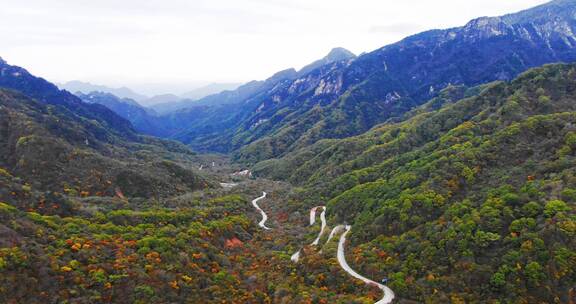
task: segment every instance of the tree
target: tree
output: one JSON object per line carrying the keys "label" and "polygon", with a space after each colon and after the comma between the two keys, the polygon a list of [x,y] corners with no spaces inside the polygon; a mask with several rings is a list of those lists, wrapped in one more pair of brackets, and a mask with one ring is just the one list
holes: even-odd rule
{"label": "tree", "polygon": [[558,200],[553,200],[548,202],[545,206],[544,210],[544,214],[548,217],[552,217],[556,215],[557,213],[570,211],[570,209],[564,201]]}
{"label": "tree", "polygon": [[533,285],[539,285],[542,280],[546,277],[545,273],[543,271],[543,267],[537,262],[533,261],[528,264],[525,268],[524,273],[528,282]]}

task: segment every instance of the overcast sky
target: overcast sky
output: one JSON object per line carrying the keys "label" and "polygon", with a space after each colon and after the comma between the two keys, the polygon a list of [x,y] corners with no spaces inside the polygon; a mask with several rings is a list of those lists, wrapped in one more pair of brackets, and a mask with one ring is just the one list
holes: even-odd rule
{"label": "overcast sky", "polygon": [[547,2],[542,0],[400,0],[128,0],[0,0],[0,56],[10,63],[23,66],[33,73],[53,81],[82,80],[112,86],[124,85],[138,87],[147,83],[176,84],[211,81],[226,82],[238,82],[266,78],[276,71],[291,67],[299,68],[312,61],[322,57],[333,47],[342,46],[356,53],[367,52],[423,30],[459,26],[476,17],[499,15],[516,11]]}

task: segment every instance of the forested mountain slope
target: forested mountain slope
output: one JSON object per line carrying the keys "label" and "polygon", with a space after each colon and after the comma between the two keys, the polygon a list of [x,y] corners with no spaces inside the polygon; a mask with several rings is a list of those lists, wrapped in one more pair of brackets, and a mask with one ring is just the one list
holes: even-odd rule
{"label": "forested mountain slope", "polygon": [[576,65],[551,65],[529,71],[510,83],[499,82],[487,86],[476,96],[449,103],[437,111],[425,111],[396,124],[386,124],[360,136],[342,140],[323,141],[284,158],[258,164],[256,173],[285,178],[304,187],[303,195],[313,201],[328,200],[328,207],[335,215],[331,221],[353,223],[353,243],[361,248],[353,255],[363,273],[374,273],[375,277],[391,276],[390,287],[402,297],[422,301],[426,299],[440,303],[455,302],[493,301],[539,303],[567,303],[576,281],[576,94]]}
{"label": "forested mountain slope", "polygon": [[323,138],[341,138],[360,133],[392,117],[397,117],[415,106],[427,101],[450,84],[472,86],[496,80],[509,80],[529,68],[552,62],[571,62],[576,60],[576,37],[573,33],[576,28],[576,1],[553,1],[543,6],[508,16],[477,19],[460,28],[430,31],[413,36],[360,57],[348,65],[337,67],[319,78],[297,79],[280,90],[272,91],[262,103],[263,108],[242,125],[232,139],[234,149],[250,144],[239,153],[239,160],[252,161],[275,157],[295,148],[302,147]]}
{"label": "forested mountain slope", "polygon": [[280,156],[287,152],[306,146],[324,138],[341,138],[361,133],[391,118],[402,116],[406,112],[434,97],[443,89],[450,85],[464,85],[470,87],[496,80],[510,80],[527,69],[547,63],[575,61],[576,57],[575,21],[576,4],[572,1],[553,1],[545,5],[515,14],[501,17],[484,17],[472,21],[463,27],[443,30],[434,30],[415,35],[352,60],[336,61],[294,78],[288,77],[262,93],[245,99],[235,107],[225,107],[208,111],[193,111],[197,116],[190,115],[188,120],[206,122],[210,128],[193,128],[188,132],[184,130],[173,137],[200,150],[228,152],[235,150],[237,159],[248,163]]}
{"label": "forested mountain slope", "polygon": [[33,75],[23,68],[10,65],[0,57],[0,88],[13,89],[39,101],[49,104],[60,106],[77,115],[90,119],[97,120],[106,128],[120,136],[132,140],[136,138],[135,131],[129,121],[122,118],[111,110],[102,105],[94,104],[87,104],[83,102],[77,97],[67,91],[58,89],[55,85],[43,79]]}
{"label": "forested mountain slope", "polygon": [[46,212],[70,212],[64,206],[71,207],[70,203],[74,198],[89,197],[139,197],[146,198],[167,196],[208,187],[213,184],[189,169],[195,155],[181,144],[138,135],[134,135],[138,140],[130,141],[104,126],[98,121],[87,118],[62,106],[39,102],[14,91],[0,89],[0,200],[14,205],[33,209],[44,208]]}
{"label": "forested mountain slope", "polygon": [[120,98],[110,93],[98,92],[91,92],[86,94],[78,92],[75,94],[83,101],[89,104],[99,104],[104,106],[113,111],[123,118],[131,122],[135,129],[139,132],[149,135],[161,137],[167,136],[169,132],[165,129],[164,124],[156,112],[152,109],[141,106],[135,100],[124,98]]}

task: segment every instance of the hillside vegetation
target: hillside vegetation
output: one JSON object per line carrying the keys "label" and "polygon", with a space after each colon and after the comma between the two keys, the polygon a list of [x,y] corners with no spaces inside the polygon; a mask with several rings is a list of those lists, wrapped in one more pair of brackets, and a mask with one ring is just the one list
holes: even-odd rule
{"label": "hillside vegetation", "polygon": [[136,197],[145,198],[170,196],[215,186],[215,184],[189,169],[195,155],[181,144],[142,136],[135,141],[119,136],[96,120],[88,119],[57,105],[50,105],[33,100],[17,92],[6,90],[0,90],[0,185],[0,200],[27,209],[44,208],[46,212],[66,212],[63,206],[69,204],[69,200],[63,197],[81,198],[92,197]]}
{"label": "hillside vegetation", "polygon": [[449,103],[439,110],[418,114],[402,122],[383,125],[364,135],[343,140],[321,142],[285,158],[258,164],[256,173],[282,177],[302,186],[306,197],[329,201],[328,206],[334,216],[331,221],[354,223],[353,242],[359,248],[354,257],[357,265],[366,273],[377,271],[376,276],[389,276],[394,278],[390,286],[404,298],[439,303],[464,301],[473,302],[479,299],[532,303],[566,303],[576,278],[576,171],[576,65],[551,65],[529,71],[510,83],[495,83],[486,87],[476,96]]}

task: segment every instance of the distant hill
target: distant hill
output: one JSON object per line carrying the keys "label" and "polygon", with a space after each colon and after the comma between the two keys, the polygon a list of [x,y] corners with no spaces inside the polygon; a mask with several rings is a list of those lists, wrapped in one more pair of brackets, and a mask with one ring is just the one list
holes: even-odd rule
{"label": "distant hill", "polygon": [[[305,67],[301,72],[291,68],[276,73],[264,81],[251,81],[231,91],[224,91],[186,104],[186,108],[163,114],[162,118],[167,129],[171,130],[170,137],[188,143],[190,137],[198,141],[214,142],[214,152],[228,152],[230,143],[224,144],[216,143],[220,140],[219,136],[224,133],[233,134],[238,123],[244,119],[248,119],[251,115],[249,110],[255,105],[249,101],[266,96],[271,91],[282,86],[284,82],[293,81],[307,69]],[[318,66],[324,63],[327,67],[334,62],[329,60],[337,60],[341,58],[347,58],[343,61],[353,60],[353,54],[343,49],[334,49],[324,58],[307,66],[309,67]]]}
{"label": "distant hill", "polygon": [[74,115],[99,122],[105,132],[101,132],[102,136],[105,133],[111,133],[127,139],[136,139],[137,135],[131,123],[118,115],[111,110],[99,104],[88,104],[83,102],[76,96],[64,90],[61,90],[53,84],[43,79],[30,74],[28,71],[20,67],[10,65],[5,61],[0,58],[0,88],[12,89],[44,103],[59,106],[69,111]]}
{"label": "distant hill", "polygon": [[146,100],[142,101],[142,104],[152,107],[157,106],[161,104],[172,103],[176,103],[181,101],[182,99],[181,97],[174,94],[162,94],[160,95],[156,95],[146,99]]}
{"label": "distant hill", "polygon": [[92,92],[88,94],[79,93],[75,94],[86,103],[95,104],[100,104],[115,112],[115,113],[131,122],[135,129],[145,134],[161,137],[167,136],[169,131],[165,129],[165,127],[161,119],[159,118],[157,113],[152,109],[141,106],[140,104],[130,99],[117,97],[109,93],[97,92]]}
{"label": "distant hill", "polygon": [[243,84],[239,83],[213,83],[206,86],[201,87],[180,95],[181,99],[186,99],[197,100],[210,95],[217,94],[223,91],[228,91],[236,89]]}
{"label": "distant hill", "polygon": [[221,103],[207,101],[200,102],[199,100],[205,97],[219,94],[220,93],[237,89],[241,84],[232,83],[226,84],[215,83],[202,87],[181,95],[177,98],[170,101],[156,103],[150,107],[161,114],[166,114],[188,108],[198,106],[213,105],[217,105]]}
{"label": "distant hill", "polygon": [[112,94],[121,98],[125,98],[132,99],[138,102],[142,101],[149,98],[149,97],[135,92],[127,87],[115,88],[99,85],[92,84],[88,82],[76,81],[71,81],[61,84],[56,84],[61,88],[73,93],[80,92],[86,94],[96,91],[99,92],[103,92]]}

